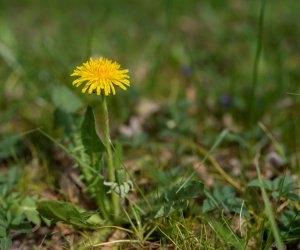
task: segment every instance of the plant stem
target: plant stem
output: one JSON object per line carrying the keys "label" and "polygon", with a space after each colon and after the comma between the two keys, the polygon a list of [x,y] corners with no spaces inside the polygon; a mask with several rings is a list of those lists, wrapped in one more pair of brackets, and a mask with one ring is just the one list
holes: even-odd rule
{"label": "plant stem", "polygon": [[263,32],[263,28],[265,12],[266,0],[261,0],[260,13],[258,27],[258,31],[256,50],[254,62],[252,77],[252,85],[250,95],[249,105],[250,111],[250,117],[249,115],[250,121],[250,125],[252,125],[254,121],[255,100],[256,96],[258,80],[258,72],[259,62],[261,54],[262,48]]}
{"label": "plant stem", "polygon": [[[111,144],[110,133],[109,122],[109,118],[107,104],[106,98],[107,97],[103,96],[102,101],[102,105],[104,113],[104,127],[105,143],[107,155],[107,159],[109,175],[109,181],[111,182],[115,182],[115,171],[113,161],[112,151]],[[120,212],[119,202],[119,198],[117,194],[113,192],[112,191],[111,195],[113,210],[114,219],[116,220]]]}

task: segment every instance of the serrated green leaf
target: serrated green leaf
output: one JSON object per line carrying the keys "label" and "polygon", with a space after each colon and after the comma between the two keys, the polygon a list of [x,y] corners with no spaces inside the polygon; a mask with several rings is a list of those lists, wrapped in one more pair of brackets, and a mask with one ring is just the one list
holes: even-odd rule
{"label": "serrated green leaf", "polygon": [[25,213],[27,220],[31,222],[36,225],[40,225],[41,221],[41,220],[37,212],[38,211],[26,211]]}
{"label": "serrated green leaf", "polygon": [[28,220],[36,225],[40,225],[41,221],[41,220],[38,213],[36,209],[36,201],[34,198],[30,197],[26,197],[23,201],[22,200],[21,207],[22,212],[23,212]]}
{"label": "serrated green leaf", "polygon": [[17,225],[23,222],[25,218],[25,215],[23,213],[19,213],[21,214],[18,214],[12,219],[11,224],[13,225]]}
{"label": "serrated green leaf", "polygon": [[213,193],[214,198],[221,203],[226,200],[234,198],[236,195],[236,193],[234,188],[229,186],[225,186],[221,188],[218,187],[214,188]]}
{"label": "serrated green leaf", "polygon": [[176,211],[183,210],[187,208],[189,203],[189,200],[198,198],[202,193],[204,188],[204,186],[202,182],[198,181],[191,181],[189,182],[183,186],[181,185],[177,185],[168,190],[164,196],[165,204],[161,206],[157,212],[155,213],[154,218],[158,218],[163,216],[167,216]]}
{"label": "serrated green leaf", "polygon": [[204,187],[203,183],[199,181],[190,181],[190,182],[185,185],[186,186],[181,187],[178,185],[177,185],[169,190],[166,194],[165,197],[168,202],[193,199],[197,198],[202,194]]}
{"label": "serrated green leaf", "polygon": [[202,210],[205,213],[210,212],[218,208],[221,208],[225,210],[225,211],[239,213],[241,212],[244,216],[249,216],[249,214],[248,210],[243,204],[243,200],[237,197],[236,198],[236,193],[234,188],[230,186],[218,187],[217,185],[213,190],[212,194],[211,195],[208,191],[204,192],[207,197],[208,198],[204,200]]}
{"label": "serrated green leaf", "polygon": [[298,202],[300,205],[300,198],[297,194],[293,193],[288,193],[284,196],[287,198],[292,201]]}
{"label": "serrated green leaf", "polygon": [[66,112],[70,113],[75,112],[83,106],[83,103],[80,98],[65,86],[61,85],[55,87],[52,92],[52,100],[55,106]]}
{"label": "serrated green leaf", "polygon": [[158,210],[154,216],[154,218],[157,218],[164,217],[170,214],[171,212],[171,206],[161,206],[159,210]]}
{"label": "serrated green leaf", "polygon": [[202,193],[204,188],[204,184],[202,182],[198,181],[191,181],[178,192],[177,193],[177,198],[181,200],[195,199],[199,197]]}
{"label": "serrated green leaf", "polygon": [[54,222],[62,221],[67,222],[69,222],[71,218],[78,218],[80,217],[80,213],[75,206],[74,206],[70,203],[57,201],[45,200],[46,201],[41,201],[37,203],[37,209],[41,216],[53,221]]}
{"label": "serrated green leaf", "polygon": [[187,200],[180,200],[182,201],[178,201],[171,203],[173,204],[166,204],[160,207],[160,208],[156,213],[154,216],[154,218],[158,218],[167,216],[173,213],[173,212],[183,210],[187,208],[189,203]]}
{"label": "serrated green leaf", "polygon": [[287,193],[294,190],[295,188],[295,181],[296,181],[293,177],[289,176],[286,176],[282,177],[278,177],[272,181],[273,190],[279,190],[281,189],[280,193]]}
{"label": "serrated green leaf", "polygon": [[205,199],[203,203],[202,211],[205,213],[212,211],[218,207],[213,201],[209,199]]}
{"label": "serrated green leaf", "polygon": [[81,127],[81,138],[85,151],[91,158],[92,159],[96,158],[98,159],[102,156],[101,153],[105,152],[105,147],[103,143],[99,137],[96,131],[95,120],[93,112],[91,107],[89,106],[88,105],[85,115],[84,120]]}
{"label": "serrated green leaf", "polygon": [[[81,212],[77,207],[70,203],[66,202],[48,200],[37,202],[37,209],[41,216],[55,223],[58,222],[62,222],[81,228],[94,228],[98,226],[102,225],[102,221],[98,213],[92,212]],[[98,216],[98,220],[95,219],[96,216]]]}

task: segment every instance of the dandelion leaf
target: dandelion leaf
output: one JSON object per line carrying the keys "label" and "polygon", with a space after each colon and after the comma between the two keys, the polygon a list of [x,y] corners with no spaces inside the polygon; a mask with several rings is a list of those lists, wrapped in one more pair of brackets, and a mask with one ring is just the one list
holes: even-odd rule
{"label": "dandelion leaf", "polygon": [[37,203],[37,209],[41,216],[49,220],[54,223],[58,222],[62,222],[80,228],[94,228],[103,224],[100,216],[96,212],[88,211],[80,211],[77,207],[70,203],[66,202],[57,201],[49,200],[45,200]]}
{"label": "dandelion leaf", "polygon": [[101,158],[102,154],[105,150],[105,147],[99,136],[96,131],[96,128],[94,115],[91,107],[89,106],[88,105],[85,115],[81,128],[81,138],[86,154],[89,156],[93,163]]}
{"label": "dandelion leaf", "polygon": [[198,181],[191,181],[186,184],[182,186],[183,185],[176,185],[170,189],[164,194],[163,199],[163,204],[154,215],[154,218],[158,218],[160,217],[167,216],[176,211],[183,210],[187,208],[189,203],[189,200],[198,198],[203,192],[204,186],[202,182]]}

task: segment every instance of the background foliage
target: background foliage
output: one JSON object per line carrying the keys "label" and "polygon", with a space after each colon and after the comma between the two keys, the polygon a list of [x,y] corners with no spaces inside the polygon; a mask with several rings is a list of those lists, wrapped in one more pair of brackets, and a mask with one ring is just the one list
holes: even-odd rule
{"label": "background foliage", "polygon": [[[23,246],[49,248],[55,244],[65,247],[73,247],[77,244],[84,247],[102,247],[100,242],[131,239],[130,247],[173,247],[183,249],[208,248],[213,249],[238,248],[268,249],[275,241],[274,230],[278,232],[282,241],[291,249],[296,249],[299,239],[299,151],[300,143],[299,96],[288,93],[299,94],[300,66],[299,46],[300,28],[299,18],[300,2],[291,0],[282,1],[278,0],[266,1],[261,54],[258,66],[258,84],[253,98],[251,94],[253,86],[253,68],[258,36],[258,24],[261,1],[210,1],[206,0],[122,1],[68,1],[0,0],[0,76],[0,159],[1,169],[0,226],[1,248],[7,249],[12,245],[15,249]],[[123,230],[102,229],[84,232],[84,237],[78,227],[69,227],[59,223],[50,224],[46,217],[42,218],[37,207],[42,200],[59,200],[68,202],[59,216],[54,221],[70,222],[70,218],[64,218],[65,211],[73,210],[76,223],[88,227],[81,219],[95,215],[90,223],[92,228],[101,221],[95,214],[101,202],[96,196],[102,180],[79,167],[74,158],[86,159],[81,140],[81,128],[86,106],[91,105],[94,109],[100,135],[102,120],[99,99],[95,96],[81,95],[79,89],[72,88],[70,75],[75,66],[91,57],[99,55],[114,59],[130,70],[132,88],[109,99],[112,135],[116,148],[116,162],[127,167],[136,188],[129,198],[138,205],[126,204],[128,212],[127,222],[120,225],[132,231],[124,235]],[[258,154],[262,180],[258,179],[254,161]],[[192,180],[181,193],[174,193],[188,178]],[[266,192],[272,210],[265,213],[266,202],[262,189]],[[277,226],[275,230],[270,222],[273,215]],[[40,132],[39,128],[46,132],[52,141]],[[55,207],[57,202],[42,207]],[[233,179],[225,177],[220,168]]]}

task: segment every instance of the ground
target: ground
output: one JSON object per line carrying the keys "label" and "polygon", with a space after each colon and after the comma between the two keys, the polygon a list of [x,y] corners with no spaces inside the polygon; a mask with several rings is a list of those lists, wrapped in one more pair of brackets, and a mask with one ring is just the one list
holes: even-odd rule
{"label": "ground", "polygon": [[[289,0],[223,1],[169,0],[153,2],[139,1],[64,1],[54,0],[48,3],[34,0],[0,1],[0,72],[2,79],[0,86],[0,249],[109,249],[113,247],[123,249],[280,249],[300,249],[299,165],[300,130],[299,109],[300,24],[298,20],[300,2]],[[131,86],[126,92],[117,88],[117,95],[107,97],[114,166],[126,170],[126,178],[118,186],[125,196],[120,198],[120,218],[114,218],[109,185],[104,185],[109,179],[107,145],[101,146],[105,139],[104,113],[101,96],[84,94],[71,84],[74,78],[70,76],[73,70],[91,57],[96,58],[102,56],[116,61],[129,71]],[[85,137],[91,138],[92,144],[83,143]]]}

